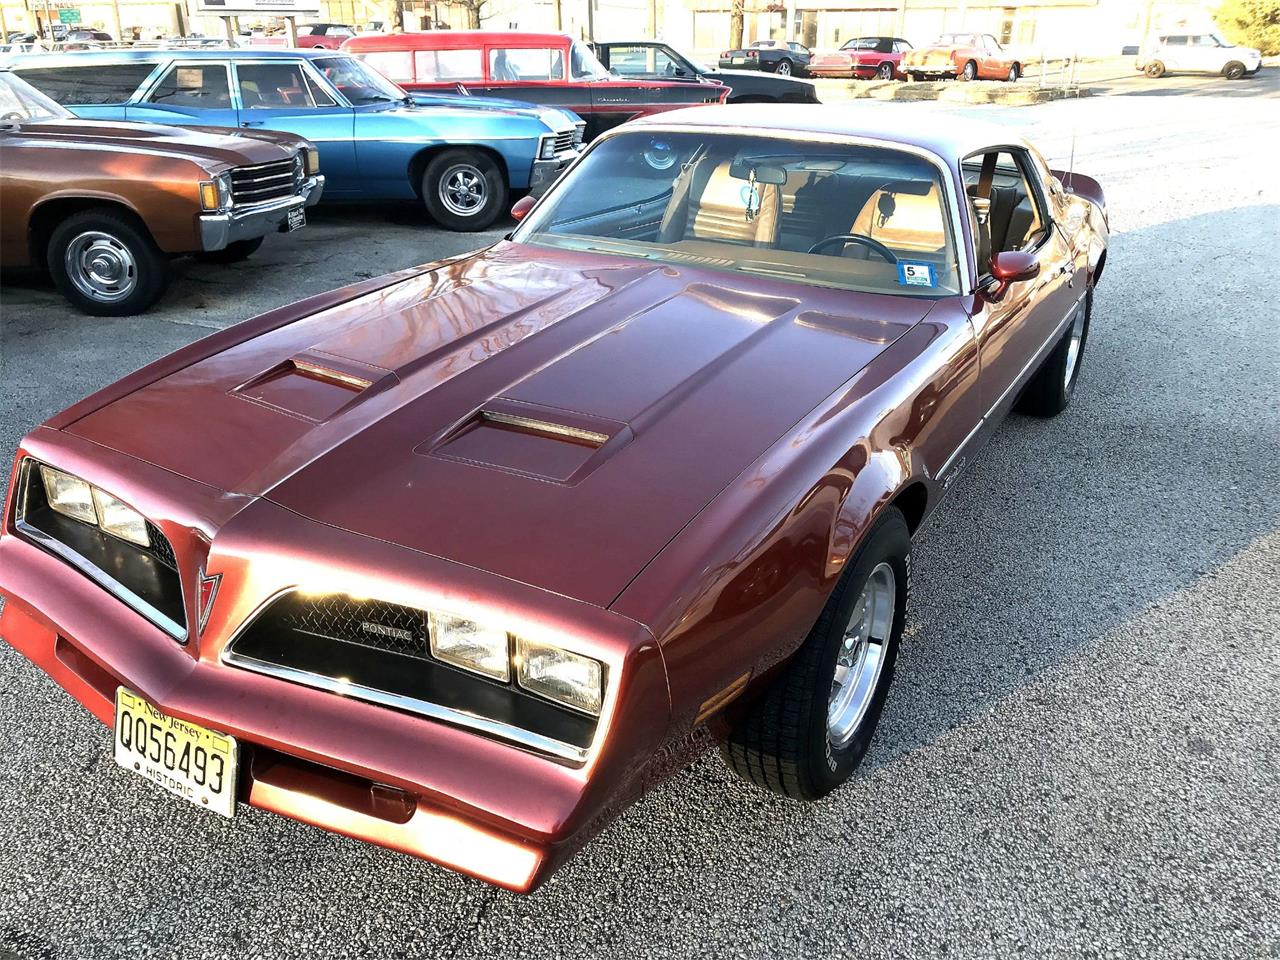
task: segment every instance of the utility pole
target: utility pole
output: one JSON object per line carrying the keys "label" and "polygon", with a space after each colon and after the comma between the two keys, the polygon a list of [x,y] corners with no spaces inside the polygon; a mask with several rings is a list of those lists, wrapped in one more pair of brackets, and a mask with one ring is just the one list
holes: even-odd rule
{"label": "utility pole", "polygon": [[554,0],[554,5],[555,27],[556,31],[563,31],[562,0]]}
{"label": "utility pole", "polygon": [[594,9],[596,0],[587,0],[587,39],[590,43],[594,41]]}

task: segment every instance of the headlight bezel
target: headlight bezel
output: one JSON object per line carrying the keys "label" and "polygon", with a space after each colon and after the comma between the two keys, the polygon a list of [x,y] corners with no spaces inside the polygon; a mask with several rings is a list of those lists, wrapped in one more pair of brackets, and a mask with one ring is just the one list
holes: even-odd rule
{"label": "headlight bezel", "polygon": [[[44,463],[38,463],[38,473],[48,506],[54,512],[88,526],[96,528],[107,535],[145,549],[152,547],[146,516],[126,502],[108,491],[73,474]],[[70,481],[69,488],[83,487],[89,494],[84,501],[88,508],[87,514],[82,514],[59,503],[50,493],[51,488],[65,481]],[[110,524],[104,519],[104,515],[109,509],[125,514],[124,521]],[[140,528],[140,534],[126,535],[120,531],[124,525]],[[104,507],[103,500],[110,501]]]}

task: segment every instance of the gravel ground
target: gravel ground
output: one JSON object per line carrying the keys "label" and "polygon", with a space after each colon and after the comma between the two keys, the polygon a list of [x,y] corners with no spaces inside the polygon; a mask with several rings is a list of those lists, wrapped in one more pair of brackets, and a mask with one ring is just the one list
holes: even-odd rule
{"label": "gravel ground", "polygon": [[[642,800],[536,894],[522,899],[413,860],[245,807],[229,822],[188,807],[113,766],[108,733],[13,650],[0,651],[0,958],[125,956],[822,956],[1280,957],[1280,402],[1279,191],[1273,169],[1280,146],[1280,102],[1267,85],[1260,96],[1115,96],[1022,109],[960,111],[1029,131],[1054,161],[1065,161],[1077,127],[1076,165],[1105,183],[1116,233],[1074,406],[1052,423],[1012,418],[917,542],[915,603],[894,692],[869,760],[857,781],[815,806],[791,804],[737,782],[711,756]],[[126,321],[90,321],[69,315],[46,287],[5,286],[0,450],[6,457],[27,426],[140,363],[246,314],[361,276],[468,248],[475,239],[442,234],[402,212],[362,210],[320,214],[306,231],[270,242],[258,259],[233,269],[190,266],[158,312]],[[912,106],[926,124],[936,106]]]}

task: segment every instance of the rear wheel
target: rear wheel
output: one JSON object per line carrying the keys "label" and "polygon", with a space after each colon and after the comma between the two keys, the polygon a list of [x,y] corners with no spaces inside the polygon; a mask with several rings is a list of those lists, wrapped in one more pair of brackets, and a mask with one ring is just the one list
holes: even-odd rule
{"label": "rear wheel", "polygon": [[880,64],[877,70],[877,76],[879,79],[886,80],[892,79],[894,74],[894,68],[892,62],[885,62]]}
{"label": "rear wheel", "polygon": [[483,230],[490,226],[506,208],[508,189],[506,179],[498,163],[487,154],[467,148],[445,150],[431,160],[423,174],[422,191],[424,203],[433,219],[446,228],[462,232]]}
{"label": "rear wheel", "polygon": [[1237,80],[1243,77],[1245,73],[1245,68],[1243,64],[1239,62],[1232,62],[1227,64],[1223,71],[1223,75],[1230,80]]}
{"label": "rear wheel", "polygon": [[66,299],[83,312],[97,316],[127,316],[143,312],[161,296],[169,282],[169,261],[158,248],[143,224],[130,214],[108,208],[98,208],[71,215],[52,231],[46,253],[47,265],[55,284]]}
{"label": "rear wheel", "polygon": [[966,62],[962,71],[960,78],[965,81],[972,81],[976,79],[977,75],[977,69],[976,62],[971,60]]}
{"label": "rear wheel", "polygon": [[775,68],[775,73],[784,76],[788,76],[792,75],[793,69],[791,62],[786,59],[782,59]]}
{"label": "rear wheel", "polygon": [[735,727],[721,750],[728,764],[739,776],[759,786],[793,799],[816,800],[846,781],[862,761],[874,734],[893,676],[909,593],[910,535],[901,512],[891,506],[872,525],[802,647]]}
{"label": "rear wheel", "polygon": [[1007,77],[1008,82],[1017,82],[1020,77],[1020,66],[1015,63],[1010,68]]}
{"label": "rear wheel", "polygon": [[1019,412],[1042,418],[1056,416],[1069,405],[1079,374],[1090,323],[1093,292],[1090,288],[1060,341],[1025,387],[1017,405]]}
{"label": "rear wheel", "polygon": [[1145,66],[1144,73],[1148,78],[1157,79],[1163,76],[1166,71],[1165,65],[1160,61],[1152,61]]}

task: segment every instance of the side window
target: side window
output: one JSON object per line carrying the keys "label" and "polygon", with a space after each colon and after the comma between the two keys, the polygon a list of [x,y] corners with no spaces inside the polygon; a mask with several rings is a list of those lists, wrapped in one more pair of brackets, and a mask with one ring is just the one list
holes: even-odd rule
{"label": "side window", "polygon": [[[357,54],[358,58],[362,60],[389,79],[396,82],[411,81],[415,79],[413,55],[408,51],[376,51]],[[434,55],[419,53],[419,57]],[[428,74],[422,73],[423,78],[429,78]]]}
{"label": "side window", "polygon": [[1027,172],[1035,172],[1030,160],[1022,151],[1000,150],[971,156],[964,161],[963,170],[972,221],[975,225],[978,242],[979,273],[989,273],[991,256],[996,253],[1015,250],[1029,250],[1039,245],[1047,234],[1046,229],[1050,222],[1040,192],[1032,187]]}
{"label": "side window", "polygon": [[904,40],[897,40],[894,44],[895,52],[904,53],[912,49],[911,44]]}
{"label": "side window", "polygon": [[31,83],[57,102],[65,104],[88,105],[122,104],[128,101],[154,68],[156,64],[147,62],[118,63],[16,71],[19,76]]}
{"label": "side window", "polygon": [[1188,38],[1184,35],[1180,35],[1176,36],[1169,36],[1165,41],[1166,45],[1175,46],[1186,46]]}
{"label": "side window", "polygon": [[564,56],[562,50],[551,48],[498,48],[489,50],[489,69],[491,79],[495,81],[542,81],[563,80],[565,76]]}
{"label": "side window", "polygon": [[434,50],[417,51],[414,55],[414,66],[417,78],[423,81],[439,80],[444,81],[483,81],[483,74],[481,53],[479,49]]}
{"label": "side window", "polygon": [[[237,64],[237,73],[242,104],[247,109],[265,109],[290,107],[313,108],[318,105],[331,106],[334,102],[322,91],[317,91],[306,78],[300,62],[280,61]],[[317,92],[321,99],[317,104]]]}
{"label": "side window", "polygon": [[[642,46],[630,45],[612,45],[609,49],[609,64],[612,70],[622,76],[645,76],[650,75],[654,72],[654,68],[651,64],[651,49]],[[669,62],[665,55],[658,53],[657,57],[660,61]]]}
{"label": "side window", "polygon": [[170,106],[209,109],[227,109],[231,102],[226,66],[221,63],[179,63],[171,67],[148,98],[148,102]]}

